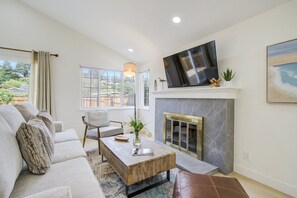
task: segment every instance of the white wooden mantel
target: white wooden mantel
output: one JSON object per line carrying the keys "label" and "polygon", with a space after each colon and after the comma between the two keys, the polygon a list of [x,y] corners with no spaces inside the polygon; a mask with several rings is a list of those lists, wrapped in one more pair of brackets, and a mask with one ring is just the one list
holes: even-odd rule
{"label": "white wooden mantel", "polygon": [[154,98],[206,98],[204,99],[209,98],[215,99],[213,98],[220,99],[236,99],[238,93],[241,89],[240,88],[230,87],[210,87],[206,86],[208,87],[199,87],[191,88],[193,87],[185,88],[172,88],[161,91],[155,91],[151,92]]}

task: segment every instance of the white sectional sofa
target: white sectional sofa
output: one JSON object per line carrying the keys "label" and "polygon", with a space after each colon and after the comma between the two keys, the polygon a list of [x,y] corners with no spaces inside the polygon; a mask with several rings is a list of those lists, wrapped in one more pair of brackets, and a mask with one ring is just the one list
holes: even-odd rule
{"label": "white sectional sofa", "polygon": [[[0,106],[0,198],[12,197],[10,198],[27,197],[83,197],[92,198],[105,197],[99,183],[95,177],[86,158],[86,154],[82,147],[78,137],[74,129],[69,129],[62,132],[62,123],[58,121],[55,125],[56,132],[54,148],[55,147],[54,155],[51,166],[44,175],[35,175],[29,172],[22,157],[15,135],[22,122],[26,122],[20,111],[11,105]],[[35,114],[37,109],[31,109]]]}

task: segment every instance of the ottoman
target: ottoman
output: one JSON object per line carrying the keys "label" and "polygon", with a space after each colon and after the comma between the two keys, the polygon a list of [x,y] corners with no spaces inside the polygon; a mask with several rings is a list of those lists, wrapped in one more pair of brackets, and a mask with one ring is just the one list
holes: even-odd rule
{"label": "ottoman", "polygon": [[239,182],[236,178],[213,176],[198,174],[191,173],[183,171],[180,171],[176,177],[173,194],[173,198],[247,198],[249,197]]}

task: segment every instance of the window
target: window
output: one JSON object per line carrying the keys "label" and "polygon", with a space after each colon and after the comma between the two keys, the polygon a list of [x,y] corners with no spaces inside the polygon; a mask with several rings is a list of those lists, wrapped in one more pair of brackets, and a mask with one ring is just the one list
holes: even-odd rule
{"label": "window", "polygon": [[130,78],[123,76],[122,71],[116,71],[99,69],[95,68],[81,67],[81,78],[82,76],[81,85],[81,107],[85,108],[102,107],[112,107],[133,106],[134,104],[135,83],[134,78]]}
{"label": "window", "polygon": [[140,73],[140,95],[141,103],[140,103],[142,107],[148,107],[149,105],[149,71],[145,71],[145,72]]}
{"label": "window", "polygon": [[132,77],[124,77],[124,81],[123,83],[124,87],[123,88],[124,99],[123,103],[124,102],[123,106],[134,106],[135,94],[135,79]]}
{"label": "window", "polygon": [[30,66],[30,53],[17,52],[13,51],[5,50],[0,50],[0,105],[11,104],[28,101],[29,84]]}
{"label": "window", "polygon": [[100,89],[98,90],[100,102],[99,106],[105,107],[120,106],[121,106],[121,76],[121,72],[115,71],[101,71],[100,73],[99,71],[100,81]]}

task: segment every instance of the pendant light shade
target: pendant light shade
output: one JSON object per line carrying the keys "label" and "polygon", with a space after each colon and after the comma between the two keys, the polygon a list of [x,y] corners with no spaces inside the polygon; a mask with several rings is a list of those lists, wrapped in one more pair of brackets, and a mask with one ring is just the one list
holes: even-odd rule
{"label": "pendant light shade", "polygon": [[135,64],[131,62],[128,62],[124,64],[124,75],[128,77],[132,77],[136,76],[136,64]]}

